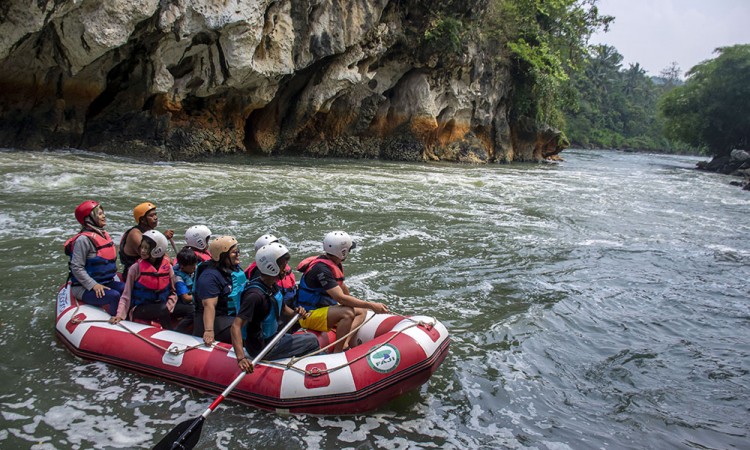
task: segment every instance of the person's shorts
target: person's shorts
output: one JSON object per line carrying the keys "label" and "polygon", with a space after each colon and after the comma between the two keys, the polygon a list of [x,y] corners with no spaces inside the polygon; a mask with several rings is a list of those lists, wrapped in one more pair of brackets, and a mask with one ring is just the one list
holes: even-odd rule
{"label": "person's shorts", "polygon": [[305,319],[301,319],[299,323],[301,327],[307,329],[317,331],[325,332],[330,330],[328,327],[328,321],[327,319],[329,307],[323,307],[311,311],[309,316]]}

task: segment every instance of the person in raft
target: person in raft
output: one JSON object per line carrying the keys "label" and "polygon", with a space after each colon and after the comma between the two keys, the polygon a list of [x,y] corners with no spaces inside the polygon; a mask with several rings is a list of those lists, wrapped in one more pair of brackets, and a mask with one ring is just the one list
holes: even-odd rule
{"label": "person in raft", "polygon": [[[287,265],[282,273],[278,278],[277,283],[281,291],[284,303],[290,306],[294,305],[297,289],[296,279],[290,267]],[[257,239],[254,245],[256,254],[259,249],[266,245],[274,243],[279,243],[279,239],[271,234],[265,234]],[[245,273],[247,279],[251,281],[261,276],[261,272],[258,267],[255,260],[246,268]]]}
{"label": "person in raft", "polygon": [[176,294],[179,302],[192,305],[193,303],[193,293],[195,269],[200,262],[194,251],[186,246],[178,252],[176,259],[177,263],[172,267],[175,275],[175,284]]}
{"label": "person in raft", "polygon": [[239,264],[240,251],[236,239],[231,236],[221,236],[210,239],[209,248],[212,259],[200,264],[196,269],[193,293],[195,308],[193,336],[202,336],[206,345],[211,345],[216,341],[231,343],[230,329],[239,308],[240,298],[246,284],[247,279]]}
{"label": "person in raft", "polygon": [[185,236],[186,245],[179,251],[176,257],[176,263],[173,267],[176,278],[176,291],[179,303],[193,305],[193,295],[194,275],[196,266],[201,263],[210,260],[211,258],[208,248],[211,232],[207,226],[203,225],[194,225],[187,230]]}
{"label": "person in raft", "polygon": [[[283,315],[288,320],[296,313],[305,318],[308,314],[301,306],[294,310],[283,303],[283,296],[277,282],[284,277],[290,256],[287,248],[279,243],[271,243],[260,248],[256,253],[255,261],[261,276],[250,281],[241,296],[241,306],[231,326],[231,338],[240,369],[248,373],[252,373],[253,367],[244,350],[252,357],[257,356],[278,331],[279,321]],[[264,359],[273,360],[305,355],[320,348],[317,337],[309,332],[300,334],[285,334],[267,354]]]}
{"label": "person in raft", "polygon": [[[115,324],[126,318],[148,321],[153,320],[158,321],[163,329],[172,330],[172,318],[182,319],[193,312],[189,305],[178,305],[175,290],[175,276],[167,254],[168,240],[162,233],[153,229],[143,232],[139,248],[141,257],[129,269],[125,284],[125,288],[120,299],[116,316],[110,318],[110,323]],[[178,325],[178,331],[182,326]]]}
{"label": "person in raft", "polygon": [[84,303],[97,306],[103,306],[110,315],[115,314],[120,296],[124,289],[124,284],[115,280],[117,270],[115,246],[110,236],[104,229],[107,223],[106,217],[102,206],[98,202],[91,200],[86,200],[76,207],[74,214],[77,221],[81,224],[82,228],[77,234],[66,241],[64,245],[65,253],[70,257],[69,268],[72,295]]}
{"label": "person in raft", "polygon": [[200,262],[204,262],[210,260],[211,256],[208,250],[208,245],[211,235],[210,229],[204,225],[193,225],[185,232],[185,239],[187,246],[182,248],[188,248],[193,251]]}
{"label": "person in raft", "polygon": [[340,341],[351,329],[359,326],[366,319],[366,309],[370,309],[377,313],[384,313],[388,311],[387,305],[380,303],[363,301],[351,295],[345,281],[342,263],[356,245],[348,234],[342,231],[335,231],[327,234],[323,241],[324,254],[307,258],[298,265],[297,270],[302,272],[298,293],[298,305],[312,313],[300,322],[302,328],[324,332],[335,328],[337,342],[333,352],[339,352],[347,348],[352,338]]}
{"label": "person in raft", "polygon": [[[140,249],[141,237],[144,232],[151,230],[155,230],[158,224],[158,217],[155,204],[149,202],[145,202],[136,206],[133,210],[134,219],[137,225],[127,230],[121,237],[119,253],[120,261],[123,265],[123,274],[126,279],[129,269],[140,257]],[[169,229],[164,232],[166,239],[171,240],[174,234],[173,230]]]}

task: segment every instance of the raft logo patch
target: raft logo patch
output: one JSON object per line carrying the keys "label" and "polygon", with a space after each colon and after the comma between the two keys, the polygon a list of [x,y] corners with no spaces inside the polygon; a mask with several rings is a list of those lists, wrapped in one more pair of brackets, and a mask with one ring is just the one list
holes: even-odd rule
{"label": "raft logo patch", "polygon": [[58,315],[68,308],[71,304],[69,293],[70,289],[70,284],[63,289],[58,292],[57,301],[57,315]]}
{"label": "raft logo patch", "polygon": [[367,359],[369,364],[372,369],[380,373],[387,373],[395,369],[398,365],[400,361],[400,354],[397,348],[389,344],[386,344],[381,347],[369,355]]}

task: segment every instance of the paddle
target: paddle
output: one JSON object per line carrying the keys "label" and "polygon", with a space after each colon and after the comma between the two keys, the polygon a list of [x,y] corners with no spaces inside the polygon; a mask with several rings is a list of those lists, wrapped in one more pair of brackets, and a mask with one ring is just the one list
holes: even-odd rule
{"label": "paddle", "polygon": [[170,242],[173,249],[175,253],[175,256],[178,252],[176,245],[173,239],[171,238],[170,237],[169,242]]}
{"label": "paddle", "polygon": [[[200,432],[206,418],[229,394],[241,381],[247,373],[242,371],[234,380],[213,402],[198,418],[186,420],[178,425],[155,446],[153,450],[175,450],[173,449],[188,450],[194,448],[200,437]],[[299,318],[299,314],[296,314],[273,339],[252,361],[253,366],[258,363],[276,344],[287,331],[296,323]]]}

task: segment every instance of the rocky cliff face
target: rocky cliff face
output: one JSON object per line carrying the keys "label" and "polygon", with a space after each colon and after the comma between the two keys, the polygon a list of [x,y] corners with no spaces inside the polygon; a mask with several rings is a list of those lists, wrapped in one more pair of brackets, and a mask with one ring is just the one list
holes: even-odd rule
{"label": "rocky cliff face", "polygon": [[482,7],[483,0],[465,2],[389,0],[5,0],[0,7],[0,146],[25,148],[72,147],[129,154],[150,154],[166,159],[230,152],[478,162],[539,160],[560,152],[559,132],[538,129],[533,122],[508,123],[508,100],[513,84],[500,49],[488,50],[473,42],[463,42],[461,54],[450,54],[439,48],[426,49],[423,39],[436,3],[463,9],[469,21]]}

